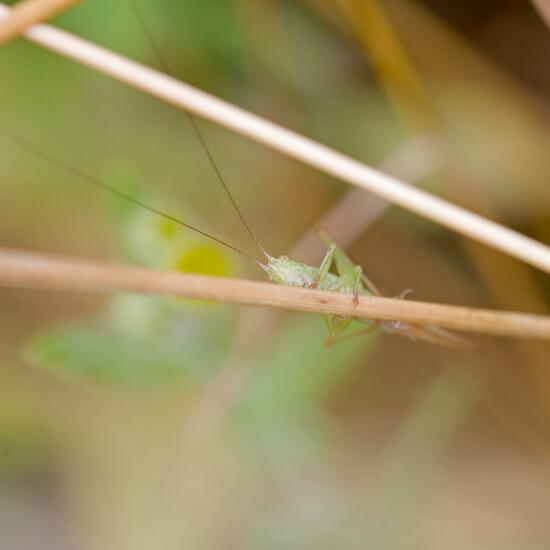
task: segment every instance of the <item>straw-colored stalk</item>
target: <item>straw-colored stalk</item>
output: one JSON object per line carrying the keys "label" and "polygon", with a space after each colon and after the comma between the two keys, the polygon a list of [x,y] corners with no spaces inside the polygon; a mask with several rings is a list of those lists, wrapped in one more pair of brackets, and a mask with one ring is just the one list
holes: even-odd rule
{"label": "straw-colored stalk", "polygon": [[290,310],[345,315],[381,320],[433,325],[455,330],[550,340],[550,317],[479,309],[395,299],[361,296],[358,305],[354,307],[351,296],[347,294],[218,277],[154,271],[142,268],[81,259],[6,249],[0,249],[0,286],[17,288],[91,292],[106,291],[128,291],[182,296],[188,298],[245,305],[266,306]]}
{"label": "straw-colored stalk", "polygon": [[535,8],[539,13],[542,18],[545,22],[548,27],[550,27],[550,0],[531,0]]}
{"label": "straw-colored stalk", "polygon": [[11,11],[8,17],[0,21],[0,44],[5,43],[21,34],[30,26],[50,18],[80,2],[80,0],[21,0]]}

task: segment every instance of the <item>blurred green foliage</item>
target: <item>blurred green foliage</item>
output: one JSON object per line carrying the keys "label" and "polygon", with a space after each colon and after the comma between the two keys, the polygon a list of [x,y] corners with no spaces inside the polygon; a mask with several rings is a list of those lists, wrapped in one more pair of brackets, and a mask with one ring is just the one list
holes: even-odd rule
{"label": "blurred green foliage", "polygon": [[[152,297],[120,293],[110,298],[101,315],[94,322],[85,321],[64,327],[51,327],[34,337],[28,345],[25,354],[31,364],[48,371],[111,388],[128,389],[172,388],[182,385],[197,389],[200,381],[204,382],[229,351],[232,338],[235,315],[228,308],[221,305],[170,297]],[[119,246],[129,260],[151,268],[199,273],[216,276],[231,276],[237,271],[236,262],[221,245],[196,236],[174,222],[113,196],[113,225],[120,231]],[[155,202],[140,196],[139,187],[125,171],[116,170],[106,179],[116,189],[146,204]]]}
{"label": "blurred green foliage", "polygon": [[51,443],[48,433],[37,423],[33,425],[15,420],[9,422],[4,418],[0,427],[0,481],[4,479],[25,481],[30,478],[39,478],[47,468],[51,452]]}
{"label": "blurred green foliage", "polygon": [[289,322],[278,334],[264,354],[255,361],[254,370],[248,382],[243,401],[238,408],[237,425],[245,444],[251,446],[255,455],[259,454],[267,466],[276,470],[280,466],[287,468],[289,463],[304,468],[313,467],[320,452],[330,446],[324,436],[324,429],[328,427],[326,417],[321,419],[320,415],[324,404],[337,395],[353,375],[355,369],[367,367],[369,354],[377,345],[378,335],[368,338],[356,338],[347,345],[335,346],[327,348],[321,344],[326,335],[326,328],[321,318],[309,317]]}

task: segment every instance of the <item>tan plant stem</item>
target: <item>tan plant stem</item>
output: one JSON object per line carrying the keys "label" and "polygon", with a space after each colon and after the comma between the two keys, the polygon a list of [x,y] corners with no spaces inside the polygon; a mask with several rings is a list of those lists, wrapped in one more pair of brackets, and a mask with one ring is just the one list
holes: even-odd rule
{"label": "tan plant stem", "polygon": [[80,0],[22,0],[13,7],[8,17],[4,19],[0,20],[0,44],[5,43],[15,38],[24,32],[30,26],[50,18],[80,2]]}
{"label": "tan plant stem", "polygon": [[550,0],[531,0],[533,5],[540,15],[548,27],[550,27]]}
{"label": "tan plant stem", "polygon": [[265,306],[298,311],[339,314],[380,320],[432,325],[463,331],[550,340],[550,317],[394,299],[361,296],[358,305],[354,308],[350,295],[340,293],[275,285],[267,283],[207,276],[155,271],[142,268],[74,258],[0,248],[0,286],[69,291],[128,291],[176,295],[191,298],[245,305]]}

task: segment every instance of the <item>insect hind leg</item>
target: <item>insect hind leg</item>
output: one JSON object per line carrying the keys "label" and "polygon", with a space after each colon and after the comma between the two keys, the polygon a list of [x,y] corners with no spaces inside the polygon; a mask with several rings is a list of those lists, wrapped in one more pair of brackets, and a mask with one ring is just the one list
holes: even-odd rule
{"label": "insect hind leg", "polygon": [[320,265],[314,280],[310,285],[310,288],[317,288],[317,287],[322,279],[329,271],[331,266],[334,259],[334,254],[336,247],[334,243],[329,246],[327,251]]}
{"label": "insect hind leg", "polygon": [[336,335],[331,335],[326,338],[325,343],[326,346],[329,347],[346,340],[371,333],[378,329],[380,325],[377,321],[372,321],[368,327],[358,330],[348,334]]}

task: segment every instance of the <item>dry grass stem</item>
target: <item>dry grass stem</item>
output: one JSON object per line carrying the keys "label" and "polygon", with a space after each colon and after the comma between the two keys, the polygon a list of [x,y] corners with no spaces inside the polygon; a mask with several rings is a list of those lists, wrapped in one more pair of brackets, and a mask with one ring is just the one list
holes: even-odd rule
{"label": "dry grass stem", "polygon": [[[177,107],[203,117],[338,178],[357,186],[451,229],[519,259],[550,273],[550,247],[476,214],[450,203],[298,134],[159,72],[72,35],[45,25],[35,25],[24,33],[28,39],[75,61],[100,71]],[[8,17],[10,9],[0,3],[0,17]]]}
{"label": "dry grass stem", "polygon": [[264,306],[300,311],[346,315],[383,320],[434,325],[455,330],[550,340],[550,317],[477,309],[396,299],[361,296],[357,307],[353,307],[350,295],[339,293],[300,288],[296,288],[251,281],[147,270],[142,268],[81,259],[6,249],[0,249],[0,286],[9,287],[72,291],[125,291],[177,295],[190,298],[245,305]]}
{"label": "dry grass stem", "polygon": [[21,34],[30,26],[50,18],[63,11],[80,2],[80,0],[21,0],[11,11],[8,17],[0,21],[0,44],[6,43]]}
{"label": "dry grass stem", "polygon": [[548,27],[550,27],[550,0],[531,0],[533,5],[540,15],[545,22]]}

